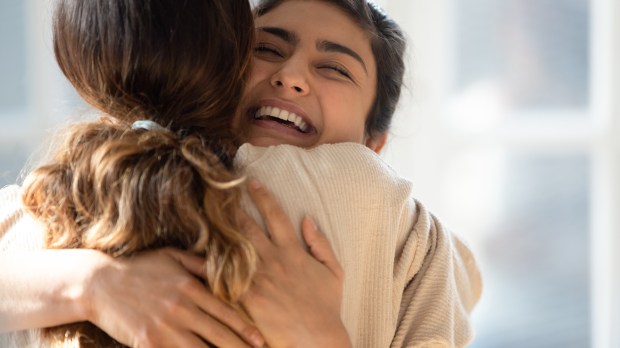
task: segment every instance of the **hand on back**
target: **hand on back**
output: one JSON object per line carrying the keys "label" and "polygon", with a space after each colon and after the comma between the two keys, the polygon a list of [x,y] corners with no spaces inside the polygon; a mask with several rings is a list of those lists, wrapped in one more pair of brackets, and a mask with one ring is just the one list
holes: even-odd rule
{"label": "hand on back", "polygon": [[207,347],[206,341],[225,347],[242,347],[261,346],[263,341],[257,330],[251,325],[247,323],[231,308],[214,297],[197,277],[203,274],[204,259],[179,250],[167,248],[143,253],[128,259],[110,259],[108,263],[94,272],[86,289],[88,319],[118,341],[132,347]]}
{"label": "hand on back", "polygon": [[350,346],[349,338],[340,317],[344,274],[328,241],[311,219],[306,218],[302,225],[302,234],[310,252],[305,251],[296,236],[291,221],[267,189],[254,180],[249,183],[249,193],[266,223],[268,233],[264,232],[247,214],[241,218],[242,228],[253,243],[259,256],[259,262],[253,284],[243,302],[256,324],[263,334],[270,347],[345,347]]}
{"label": "hand on back", "polygon": [[146,252],[129,259],[111,259],[93,273],[86,290],[88,319],[121,343],[134,347],[207,347],[206,341],[221,347],[241,347],[262,346],[264,336],[268,345],[273,348],[288,346],[303,347],[335,346],[344,347],[352,345],[340,317],[344,274],[326,238],[308,217],[302,224],[302,234],[310,252],[306,251],[296,237],[292,223],[271,194],[262,186],[250,185],[249,192],[267,225],[267,234],[247,214],[241,217],[241,227],[254,244],[259,255],[258,270],[243,303],[260,331],[244,321],[236,311],[213,296],[199,278],[203,275],[204,259],[185,252],[169,248]]}

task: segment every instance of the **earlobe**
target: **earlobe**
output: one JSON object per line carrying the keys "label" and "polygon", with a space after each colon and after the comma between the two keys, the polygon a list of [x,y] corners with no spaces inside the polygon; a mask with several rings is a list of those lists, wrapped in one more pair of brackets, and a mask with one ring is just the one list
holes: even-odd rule
{"label": "earlobe", "polygon": [[366,146],[378,154],[380,154],[381,151],[385,145],[387,141],[388,136],[387,132],[377,136],[371,137],[366,138],[365,143]]}

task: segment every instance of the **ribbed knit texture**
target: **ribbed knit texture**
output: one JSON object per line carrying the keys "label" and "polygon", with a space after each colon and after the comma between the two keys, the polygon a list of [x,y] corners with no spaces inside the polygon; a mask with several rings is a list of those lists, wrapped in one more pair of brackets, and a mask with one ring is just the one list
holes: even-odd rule
{"label": "ribbed knit texture", "polygon": [[21,200],[21,188],[15,185],[11,185],[0,190],[0,252],[6,251],[35,250],[43,248],[43,238],[44,228],[38,221],[29,215],[23,210]]}
{"label": "ribbed knit texture", "polygon": [[[0,252],[14,252],[38,250],[43,248],[43,239],[44,227],[35,219],[24,211],[21,198],[22,191],[20,186],[12,185],[0,189]],[[39,340],[39,330],[25,330],[13,332],[0,333],[0,347],[13,348],[35,348],[42,347]]]}
{"label": "ribbed knit texture", "polygon": [[[236,167],[249,177],[261,180],[276,196],[296,226],[300,227],[302,218],[306,215],[311,216],[330,241],[345,272],[345,280],[342,317],[355,347],[461,347],[470,342],[473,336],[469,316],[481,293],[481,279],[473,256],[467,247],[412,196],[412,183],[399,177],[382,159],[365,146],[351,143],[324,145],[308,150],[286,145],[266,148],[243,145],[236,156]],[[259,215],[245,198],[245,204],[257,220]]]}
{"label": "ribbed knit texture", "polygon": [[[323,145],[310,150],[284,145],[266,148],[242,145],[234,162],[240,172],[263,182],[278,199],[299,231],[302,218],[307,215],[312,217],[329,240],[345,272],[342,318],[355,347],[462,347],[473,339],[469,314],[479,298],[481,291],[481,279],[474,259],[469,249],[418,202],[412,197],[412,184],[401,178],[371,150],[359,144],[346,143],[331,145]],[[0,190],[0,251],[42,247],[42,227],[21,210],[20,188],[13,186]],[[260,222],[259,214],[246,195],[242,205]]]}

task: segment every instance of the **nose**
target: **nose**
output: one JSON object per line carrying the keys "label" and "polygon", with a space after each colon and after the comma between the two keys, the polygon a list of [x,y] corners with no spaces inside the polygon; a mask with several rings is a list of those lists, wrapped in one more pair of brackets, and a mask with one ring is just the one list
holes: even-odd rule
{"label": "nose", "polygon": [[298,62],[292,61],[287,61],[282,65],[280,69],[273,74],[271,78],[271,85],[277,89],[281,89],[287,93],[292,93],[299,96],[307,95],[310,90],[309,85],[303,67]]}

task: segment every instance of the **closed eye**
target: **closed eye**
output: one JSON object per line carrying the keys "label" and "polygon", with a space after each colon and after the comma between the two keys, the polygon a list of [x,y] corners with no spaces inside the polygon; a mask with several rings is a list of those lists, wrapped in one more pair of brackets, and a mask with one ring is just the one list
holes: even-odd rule
{"label": "closed eye", "polygon": [[258,54],[264,54],[273,55],[279,57],[283,57],[283,55],[279,50],[274,47],[263,44],[259,44],[254,48],[254,52]]}
{"label": "closed eye", "polygon": [[318,68],[325,69],[330,69],[336,72],[346,78],[352,80],[352,76],[351,75],[348,71],[341,67],[336,65],[323,65],[325,66],[321,66]]}

